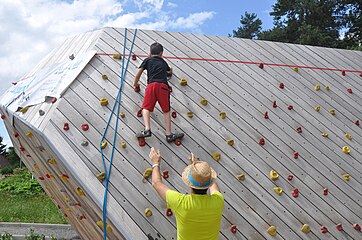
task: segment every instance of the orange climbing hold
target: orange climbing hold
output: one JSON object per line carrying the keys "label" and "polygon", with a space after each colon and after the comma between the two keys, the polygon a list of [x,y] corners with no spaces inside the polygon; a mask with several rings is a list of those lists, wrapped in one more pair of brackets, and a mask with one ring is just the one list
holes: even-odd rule
{"label": "orange climbing hold", "polygon": [[125,149],[127,145],[125,141],[123,141],[121,142],[121,146],[124,150]]}
{"label": "orange climbing hold", "polygon": [[126,117],[125,116],[125,113],[124,112],[120,112],[119,116],[122,118]]}
{"label": "orange climbing hold", "polygon": [[280,187],[274,187],[273,189],[279,196],[282,195],[283,191],[284,190]]}
{"label": "orange climbing hold", "polygon": [[79,196],[85,196],[85,194],[83,190],[79,187],[78,188],[77,186],[76,191]]}
{"label": "orange climbing hold", "polygon": [[106,176],[105,177],[105,173],[104,172],[100,172],[100,173],[96,175],[97,179],[100,181],[104,181]]}
{"label": "orange climbing hold", "polygon": [[188,113],[187,111],[187,116],[190,118],[194,117],[193,116],[193,112],[189,111]]}
{"label": "orange climbing hold", "polygon": [[298,67],[294,67],[293,70],[294,72],[298,73],[299,69]]}
{"label": "orange climbing hold", "polygon": [[28,138],[32,138],[33,137],[33,133],[30,131],[26,133],[26,135]]}
{"label": "orange climbing hold", "polygon": [[343,174],[342,176],[345,181],[349,181],[350,179],[350,175],[348,174]]}
{"label": "orange climbing hold", "polygon": [[57,163],[55,159],[48,159],[47,163],[48,161],[48,164],[56,165]]}

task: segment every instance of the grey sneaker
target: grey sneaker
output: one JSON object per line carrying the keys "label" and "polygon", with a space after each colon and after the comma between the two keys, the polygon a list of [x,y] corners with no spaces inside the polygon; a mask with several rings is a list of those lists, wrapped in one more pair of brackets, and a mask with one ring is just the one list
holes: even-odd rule
{"label": "grey sneaker", "polygon": [[148,137],[151,137],[152,133],[150,129],[146,130],[147,129],[143,130],[135,136],[138,138],[143,137],[145,138]]}
{"label": "grey sneaker", "polygon": [[176,140],[177,139],[182,139],[184,137],[184,133],[171,133],[170,135],[166,135],[166,141],[168,142],[172,142]]}

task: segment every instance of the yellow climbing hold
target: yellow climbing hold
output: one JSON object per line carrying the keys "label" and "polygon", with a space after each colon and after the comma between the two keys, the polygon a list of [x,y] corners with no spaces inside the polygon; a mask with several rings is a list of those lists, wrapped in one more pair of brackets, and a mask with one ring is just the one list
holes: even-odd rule
{"label": "yellow climbing hold", "polygon": [[271,180],[277,180],[279,176],[279,175],[276,171],[272,170],[271,170],[269,175]]}
{"label": "yellow climbing hold", "polygon": [[127,142],[123,141],[121,142],[121,146],[124,150],[125,149],[127,144],[125,143]]}
{"label": "yellow climbing hold", "polygon": [[125,117],[125,113],[124,112],[120,112],[120,117],[123,118]]}
{"label": "yellow climbing hold", "polygon": [[108,100],[107,99],[103,97],[102,99],[101,97],[100,103],[103,107],[104,106],[108,105]]}
{"label": "yellow climbing hold", "polygon": [[24,114],[28,111],[29,107],[30,106],[27,106],[19,110],[20,112]]}
{"label": "yellow climbing hold", "polygon": [[[102,228],[104,227],[103,221],[99,220],[101,221],[97,221],[97,225]],[[106,227],[106,231],[111,232],[112,232],[112,230],[111,226],[107,224]]]}
{"label": "yellow climbing hold", "polygon": [[212,153],[212,157],[215,161],[219,161],[221,157],[220,153],[216,151]]}
{"label": "yellow climbing hold", "polygon": [[268,234],[272,236],[276,236],[277,235],[277,231],[275,226],[270,226],[267,230]]}
{"label": "yellow climbing hold", "polygon": [[85,194],[83,190],[79,187],[78,188],[77,186],[76,191],[79,196],[85,196]]}
{"label": "yellow climbing hold", "polygon": [[107,145],[107,141],[105,140],[103,140],[101,146],[102,149],[105,149]]}
{"label": "yellow climbing hold", "polygon": [[181,86],[186,86],[187,84],[187,80],[186,79],[182,79],[179,81]]}
{"label": "yellow climbing hold", "polygon": [[282,195],[283,191],[284,190],[280,187],[274,187],[273,189],[279,196]]}
{"label": "yellow climbing hold", "polygon": [[353,139],[351,135],[346,133],[345,136],[347,139],[352,140]]}
{"label": "yellow climbing hold", "polygon": [[320,89],[320,85],[318,84],[314,86],[314,89],[317,91],[321,90]]}
{"label": "yellow climbing hold", "polygon": [[37,164],[35,164],[32,166],[36,169],[40,169],[39,168]]}
{"label": "yellow climbing hold", "polygon": [[65,198],[65,202],[69,203],[70,201],[71,203],[71,199],[67,197]]}
{"label": "yellow climbing hold", "polygon": [[146,181],[152,174],[152,168],[148,168],[144,171],[143,176],[143,177]]}
{"label": "yellow climbing hold", "polygon": [[336,110],[334,109],[330,109],[329,112],[331,115],[335,115],[336,114]]}
{"label": "yellow climbing hold", "polygon": [[122,55],[120,54],[114,54],[113,57],[114,59],[118,59],[118,60],[122,59]]}
{"label": "yellow climbing hold", "polygon": [[108,79],[107,75],[103,74],[102,77],[103,80],[108,80]]}
{"label": "yellow climbing hold", "polygon": [[236,176],[237,179],[241,181],[244,181],[245,179],[245,175],[244,174],[240,174]]}
{"label": "yellow climbing hold", "polygon": [[226,112],[220,112],[219,115],[221,118],[221,119],[225,119],[226,117]]}
{"label": "yellow climbing hold", "polygon": [[320,134],[324,137],[328,137],[329,136],[328,133],[322,133]]}
{"label": "yellow climbing hold", "polygon": [[200,101],[200,103],[204,106],[206,106],[208,102],[205,98],[202,98]]}
{"label": "yellow climbing hold", "polygon": [[351,150],[348,146],[344,146],[343,148],[342,146],[342,150],[345,154],[349,154]]}
{"label": "yellow climbing hold", "polygon": [[96,175],[96,176],[99,181],[103,181],[105,178],[105,173],[104,172],[100,172],[100,173]]}
{"label": "yellow climbing hold", "polygon": [[294,67],[293,70],[293,71],[298,73],[299,69],[298,67]]}
{"label": "yellow climbing hold", "polygon": [[327,85],[326,87],[325,85],[325,89],[326,91],[330,91],[330,86]]}
{"label": "yellow climbing hold", "polygon": [[33,133],[29,131],[29,132],[26,133],[26,135],[28,138],[32,138],[33,137]]}
{"label": "yellow climbing hold", "polygon": [[103,225],[103,221],[99,220],[101,221],[97,221],[97,225],[102,228],[103,228],[104,224]]}
{"label": "yellow climbing hold", "polygon": [[193,112],[189,111],[187,114],[188,117],[191,118],[193,117]]}
{"label": "yellow climbing hold", "polygon": [[345,181],[349,181],[350,179],[350,175],[349,174],[346,174],[342,175],[342,176]]}
{"label": "yellow climbing hold", "polygon": [[145,211],[145,216],[148,217],[152,216],[152,212],[150,208],[146,208]]}
{"label": "yellow climbing hold", "polygon": [[314,107],[315,111],[319,112],[320,110],[320,106],[316,106]]}
{"label": "yellow climbing hold", "polygon": [[48,159],[48,164],[56,165],[57,163],[55,159]]}
{"label": "yellow climbing hold", "polygon": [[106,227],[106,231],[108,232],[112,232],[113,231],[111,226],[107,224]]}
{"label": "yellow climbing hold", "polygon": [[227,144],[231,146],[235,145],[234,144],[234,140],[233,139],[229,139],[228,141],[227,139]]}
{"label": "yellow climbing hold", "polygon": [[304,224],[301,228],[301,231],[304,233],[309,233],[310,231],[311,230],[309,225],[308,224]]}

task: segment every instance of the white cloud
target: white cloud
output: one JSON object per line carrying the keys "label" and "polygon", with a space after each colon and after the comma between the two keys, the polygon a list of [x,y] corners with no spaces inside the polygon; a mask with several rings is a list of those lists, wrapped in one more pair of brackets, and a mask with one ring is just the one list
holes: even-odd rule
{"label": "white cloud", "polygon": [[212,18],[215,13],[216,12],[202,12],[198,13],[195,13],[191,14],[187,17],[186,18],[182,17],[177,18],[175,21],[170,22],[170,26],[173,28],[174,28],[195,29],[199,27],[207,20]]}
{"label": "white cloud", "polygon": [[175,8],[179,6],[177,4],[172,2],[168,2],[167,5],[167,6],[171,8]]}

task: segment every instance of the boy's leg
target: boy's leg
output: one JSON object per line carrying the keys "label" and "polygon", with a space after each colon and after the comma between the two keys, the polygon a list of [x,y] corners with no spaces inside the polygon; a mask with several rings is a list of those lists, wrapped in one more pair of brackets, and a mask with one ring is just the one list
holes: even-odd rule
{"label": "boy's leg", "polygon": [[154,85],[154,84],[150,83],[152,84],[147,85],[145,92],[144,100],[142,106],[142,113],[144,121],[145,127],[145,129],[139,133],[138,132],[137,137],[149,137],[152,135],[150,125],[150,112],[153,111],[155,105],[157,100],[154,96],[154,90],[155,92]]}
{"label": "boy's leg", "polygon": [[171,114],[169,110],[168,112],[164,112],[163,114],[164,116],[165,124],[166,136],[171,134]]}
{"label": "boy's leg", "polygon": [[145,130],[149,130],[150,128],[150,111],[146,109],[143,109],[142,112],[143,117],[145,126]]}

